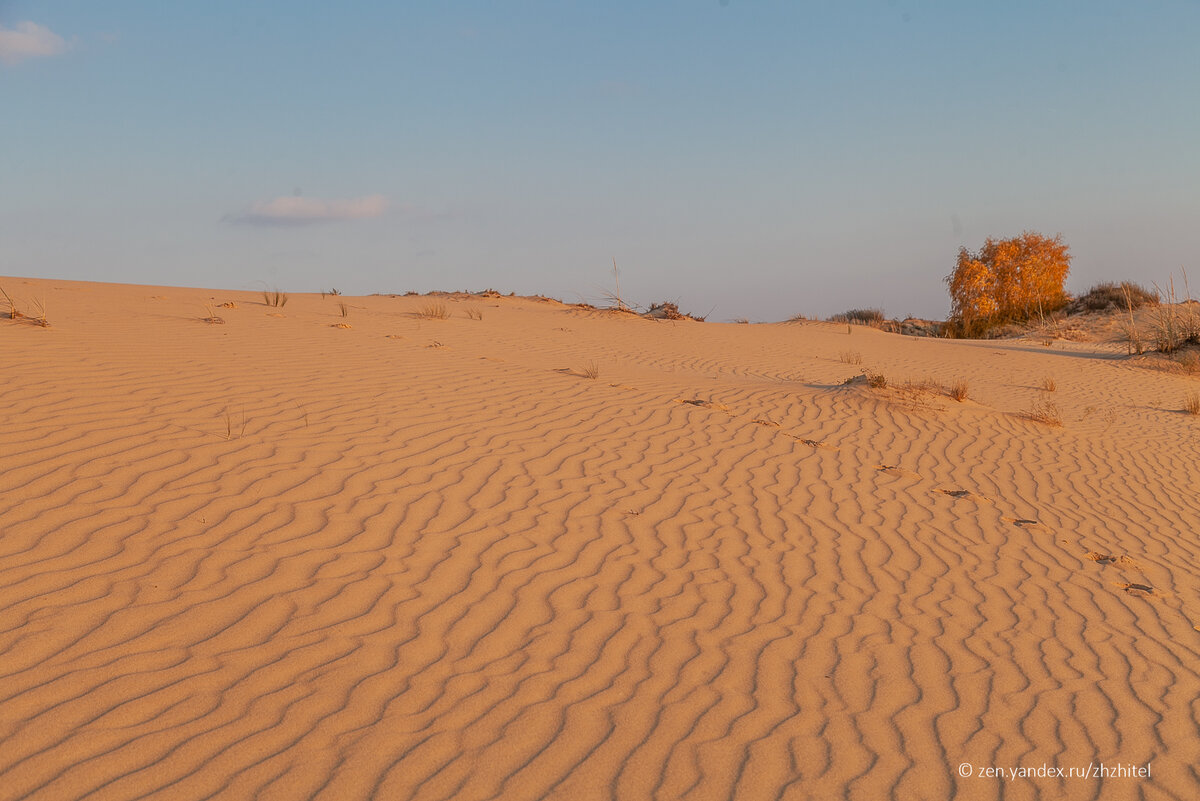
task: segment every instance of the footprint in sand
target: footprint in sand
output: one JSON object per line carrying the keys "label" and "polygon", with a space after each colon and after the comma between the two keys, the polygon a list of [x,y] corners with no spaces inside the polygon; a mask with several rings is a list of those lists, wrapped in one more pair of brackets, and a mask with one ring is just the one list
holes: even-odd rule
{"label": "footprint in sand", "polygon": [[1124,554],[1118,555],[1104,554],[1094,551],[1086,553],[1086,558],[1094,562],[1102,564],[1115,564],[1141,572],[1142,568],[1136,561]]}
{"label": "footprint in sand", "polygon": [[700,399],[676,399],[675,402],[678,403],[722,411],[728,414],[732,415],[731,409],[726,405],[718,402],[708,401]]}
{"label": "footprint in sand", "polygon": [[993,499],[975,492],[966,489],[956,488],[952,489],[940,488],[935,491],[955,499],[970,499],[978,503],[996,504]]}
{"label": "footprint in sand", "polygon": [[836,446],[830,445],[824,442],[802,437],[788,432],[782,432],[787,436],[801,443],[813,448],[818,448],[835,451],[840,449]]}
{"label": "footprint in sand", "polygon": [[923,477],[917,473],[903,469],[896,465],[891,465],[884,464],[880,465],[876,465],[875,469],[880,472],[885,472],[894,475],[912,478],[918,480],[923,480]]}
{"label": "footprint in sand", "polygon": [[1023,528],[1029,528],[1041,530],[1047,530],[1046,526],[1042,525],[1039,521],[1031,519],[1002,517],[1003,521],[1017,526]]}

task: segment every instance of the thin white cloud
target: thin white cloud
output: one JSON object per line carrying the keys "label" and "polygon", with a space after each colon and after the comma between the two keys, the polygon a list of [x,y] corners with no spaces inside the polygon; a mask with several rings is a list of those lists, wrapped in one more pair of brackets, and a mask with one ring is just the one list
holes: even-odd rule
{"label": "thin white cloud", "polygon": [[57,55],[66,51],[67,43],[62,37],[45,27],[32,22],[27,21],[18,23],[11,29],[0,25],[0,62],[10,66],[26,59]]}
{"label": "thin white cloud", "polygon": [[286,196],[255,204],[248,210],[242,213],[226,215],[223,219],[228,222],[269,226],[300,226],[333,221],[380,217],[387,208],[387,199],[381,195],[371,195],[362,197],[342,200],[324,200],[316,198],[297,196]]}

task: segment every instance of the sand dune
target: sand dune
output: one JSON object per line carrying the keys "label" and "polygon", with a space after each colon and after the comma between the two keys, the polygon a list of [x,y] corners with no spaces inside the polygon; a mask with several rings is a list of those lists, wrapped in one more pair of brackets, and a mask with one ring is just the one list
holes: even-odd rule
{"label": "sand dune", "polygon": [[[749,325],[654,321],[521,298],[442,298],[450,319],[418,317],[431,298],[291,296],[284,308],[267,307],[259,293],[11,279],[0,282],[19,305],[43,297],[51,327],[0,319],[0,799],[10,799],[991,799],[1200,798],[1200,559],[1200,421],[1179,411],[1196,379],[1136,368],[1102,343],[933,341],[820,323]],[[1150,777],[980,777],[981,769],[1150,765]],[[962,403],[902,382],[967,380],[971,398]],[[1044,400],[1056,405],[1064,425],[1043,425],[1024,414]],[[867,370],[887,376],[885,389],[845,380]]]}

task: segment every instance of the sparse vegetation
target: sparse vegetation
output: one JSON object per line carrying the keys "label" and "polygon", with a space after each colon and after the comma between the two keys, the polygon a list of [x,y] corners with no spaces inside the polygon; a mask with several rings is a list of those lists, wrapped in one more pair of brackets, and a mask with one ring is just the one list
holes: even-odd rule
{"label": "sparse vegetation", "polygon": [[481,309],[477,307],[468,307],[465,311],[466,316],[472,320],[481,321],[483,318],[483,313]]}
{"label": "sparse vegetation", "polygon": [[1200,352],[1194,349],[1178,351],[1170,357],[1181,368],[1183,372],[1193,375],[1200,372]]}
{"label": "sparse vegetation", "polygon": [[270,307],[280,308],[285,306],[288,299],[288,295],[276,288],[263,291],[264,302]]}
{"label": "sparse vegetation", "polygon": [[874,327],[881,327],[885,319],[883,309],[871,308],[865,309],[850,309],[843,313],[837,314],[829,318],[829,322],[866,325]]}
{"label": "sparse vegetation", "polygon": [[19,311],[15,302],[4,289],[0,287],[0,295],[3,299],[0,303],[5,307],[9,320],[25,319],[32,323],[41,327],[50,327],[47,315],[44,299],[39,297],[32,298],[30,302],[32,308],[30,313],[26,314]]}
{"label": "sparse vegetation", "polygon": [[885,376],[881,373],[867,371],[865,374],[867,380],[868,386],[874,389],[884,389],[888,386],[888,382]]}
{"label": "sparse vegetation", "polygon": [[1061,427],[1063,423],[1061,413],[1057,405],[1047,398],[1043,397],[1035,400],[1026,416],[1031,420],[1055,427]]}
{"label": "sparse vegetation", "polygon": [[14,320],[22,316],[18,310],[15,303],[3,288],[0,288],[0,293],[3,297],[3,302],[7,308],[7,312],[10,319]]}
{"label": "sparse vegetation", "polygon": [[1150,324],[1152,336],[1157,350],[1169,354],[1188,344],[1200,343],[1200,313],[1197,309],[1198,304],[1191,298],[1186,272],[1183,274],[1185,291],[1183,300],[1179,299],[1176,294],[1174,279],[1170,279],[1166,291],[1159,289],[1160,303],[1153,311]]}
{"label": "sparse vegetation", "polygon": [[615,292],[603,292],[609,302],[608,308],[612,311],[627,312],[631,313],[634,311],[624,300],[622,296],[619,279],[619,270],[614,256],[612,273],[613,272],[615,287]]}
{"label": "sparse vegetation", "polygon": [[450,318],[450,313],[446,305],[440,302],[433,302],[423,305],[417,312],[418,317],[426,319],[434,319],[442,320]]}
{"label": "sparse vegetation", "polygon": [[973,253],[964,248],[960,249],[955,269],[946,279],[952,302],[952,317],[957,333],[962,336],[980,336],[992,328],[1006,323],[1026,321],[1060,309],[1068,302],[1063,286],[1070,269],[1069,247],[1062,242],[1061,235],[1051,238],[1029,230],[1018,237],[1002,240],[988,238],[980,252]]}
{"label": "sparse vegetation", "polygon": [[[1140,329],[1134,316],[1135,302],[1132,294],[1127,285],[1123,285],[1126,304],[1127,319],[1122,325],[1122,331],[1128,346],[1127,353],[1141,355],[1144,351],[1144,345]],[[1157,296],[1154,303],[1158,302]]]}
{"label": "sparse vegetation", "polygon": [[1200,392],[1192,392],[1186,396],[1184,404],[1184,410],[1187,414],[1195,416],[1200,414]]}
{"label": "sparse vegetation", "polygon": [[49,327],[50,323],[48,322],[44,300],[41,298],[35,298],[32,300],[33,312],[29,318],[37,325],[44,327]]}
{"label": "sparse vegetation", "polygon": [[229,440],[234,438],[234,430],[237,429],[237,437],[241,436],[245,433],[246,425],[246,419],[244,407],[241,414],[240,424],[235,424],[235,419],[227,406],[223,413],[223,418],[225,425],[225,439]]}
{"label": "sparse vegetation", "polygon": [[201,319],[205,322],[211,324],[224,324],[225,320],[216,314],[211,304],[205,304],[205,308],[207,316]]}
{"label": "sparse vegetation", "polygon": [[746,318],[736,318],[732,321],[736,324],[743,325],[748,325],[750,321]]}
{"label": "sparse vegetation", "polygon": [[687,315],[680,312],[677,304],[665,301],[660,303],[651,303],[650,310],[651,315],[665,319],[673,320],[684,319]]}
{"label": "sparse vegetation", "polygon": [[839,353],[839,361],[847,364],[858,365],[862,363],[862,356],[859,352],[851,350],[847,350]]}
{"label": "sparse vegetation", "polygon": [[1055,392],[1058,387],[1054,378],[1048,376],[1043,378],[1040,387],[1041,390],[1047,392]]}
{"label": "sparse vegetation", "polygon": [[652,303],[646,315],[657,319],[678,320],[691,319],[702,323],[706,318],[705,316],[699,316],[682,312],[676,303],[667,301]]}
{"label": "sparse vegetation", "polygon": [[1106,282],[1095,285],[1083,294],[1069,302],[1065,308],[1067,314],[1127,309],[1134,310],[1147,305],[1157,305],[1159,301],[1158,294],[1136,283],[1125,281],[1120,283]]}
{"label": "sparse vegetation", "polygon": [[958,379],[949,386],[948,391],[949,396],[958,402],[964,402],[969,396],[969,387],[968,382],[964,379]]}
{"label": "sparse vegetation", "polygon": [[344,318],[348,316],[349,312],[349,308],[344,301],[339,301],[338,305],[340,316]]}
{"label": "sparse vegetation", "polygon": [[941,396],[945,391],[945,387],[935,380],[927,378],[920,380],[906,380],[897,386],[893,385],[898,398],[910,409],[914,411],[926,411],[941,410],[932,401],[932,397]]}
{"label": "sparse vegetation", "polygon": [[593,361],[589,361],[589,363],[578,372],[582,377],[594,380],[598,378],[600,371],[598,365]]}

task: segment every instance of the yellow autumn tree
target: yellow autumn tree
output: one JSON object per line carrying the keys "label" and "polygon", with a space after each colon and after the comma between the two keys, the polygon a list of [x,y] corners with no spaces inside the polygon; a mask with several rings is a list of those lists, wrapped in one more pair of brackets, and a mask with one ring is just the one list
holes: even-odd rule
{"label": "yellow autumn tree", "polygon": [[1061,308],[1068,299],[1063,287],[1070,268],[1069,249],[1059,234],[1052,238],[1027,230],[1021,236],[1002,240],[988,238],[978,254],[960,248],[954,272],[946,278],[952,303],[952,319],[964,336],[976,336],[994,326],[1010,322],[1024,321]]}

